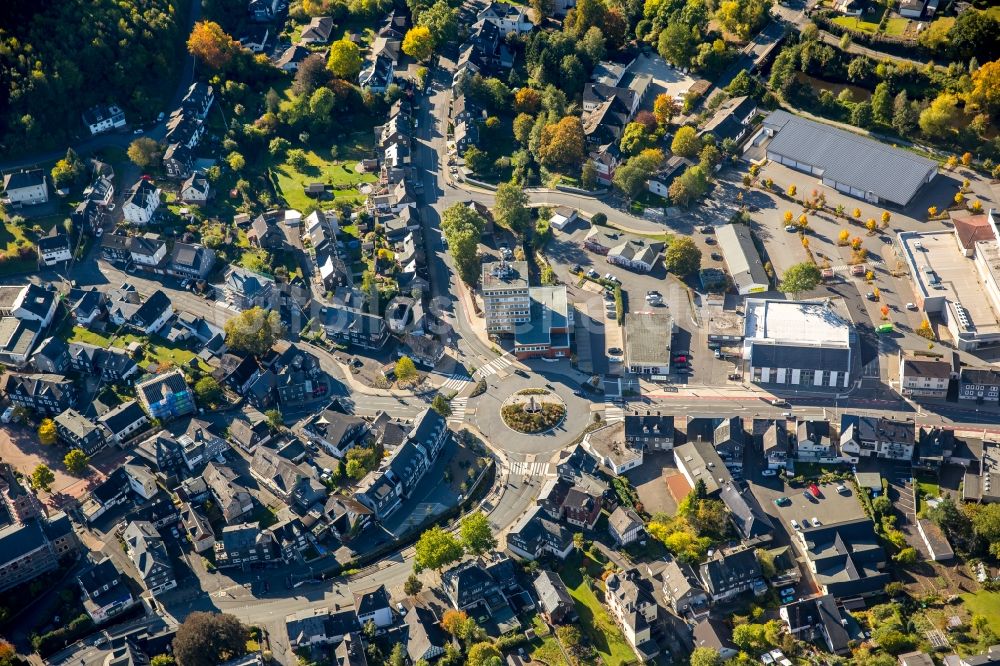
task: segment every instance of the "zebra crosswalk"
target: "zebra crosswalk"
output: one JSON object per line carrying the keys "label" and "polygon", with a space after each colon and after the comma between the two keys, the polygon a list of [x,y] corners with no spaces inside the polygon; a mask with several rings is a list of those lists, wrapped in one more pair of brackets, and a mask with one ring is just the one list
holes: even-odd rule
{"label": "zebra crosswalk", "polygon": [[455,392],[458,393],[464,389],[466,385],[472,382],[472,380],[467,374],[461,373],[463,374],[451,374],[448,378],[441,386],[439,390],[443,393]]}
{"label": "zebra crosswalk", "polygon": [[605,421],[608,423],[614,423],[624,421],[624,409],[612,401],[605,401]]}
{"label": "zebra crosswalk", "polygon": [[450,423],[460,423],[464,422],[468,400],[468,398],[453,398],[450,402],[451,413],[447,420]]}
{"label": "zebra crosswalk", "polygon": [[543,462],[528,462],[516,461],[511,464],[511,474],[523,476],[556,476],[551,463]]}
{"label": "zebra crosswalk", "polygon": [[514,361],[511,357],[505,355],[494,359],[482,367],[476,370],[473,376],[474,379],[484,379],[499,372],[512,365]]}

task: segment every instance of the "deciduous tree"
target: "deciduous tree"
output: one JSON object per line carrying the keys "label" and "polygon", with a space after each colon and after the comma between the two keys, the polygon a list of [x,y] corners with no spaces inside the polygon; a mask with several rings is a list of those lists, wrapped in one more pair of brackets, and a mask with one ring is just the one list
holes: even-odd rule
{"label": "deciduous tree", "polygon": [[664,263],[667,270],[676,275],[683,277],[696,272],[700,267],[701,251],[690,237],[676,236],[670,243],[664,255]]}
{"label": "deciduous tree", "polygon": [[485,220],[467,205],[457,202],[443,212],[441,219],[441,228],[448,245],[448,250],[454,261],[459,275],[467,285],[475,285],[479,278],[479,270],[478,245],[482,232],[485,227]]}
{"label": "deciduous tree", "polygon": [[157,160],[159,151],[159,144],[153,139],[149,137],[141,137],[132,141],[127,150],[127,155],[132,162],[143,169],[151,165]]}
{"label": "deciduous tree", "polygon": [[217,403],[220,399],[222,395],[221,388],[217,380],[210,376],[205,376],[198,380],[194,386],[194,391],[198,401],[203,405],[209,405]]}
{"label": "deciduous tree", "polygon": [[684,126],[677,130],[671,144],[671,151],[676,155],[683,157],[691,158],[698,154],[701,147],[701,142],[694,127],[688,126]]}
{"label": "deciduous tree", "polygon": [[1000,60],[986,63],[972,73],[972,88],[968,93],[968,101],[977,108],[989,114],[996,115],[1000,110]]}
{"label": "deciduous tree", "polygon": [[656,97],[654,101],[653,112],[658,124],[662,127],[666,126],[679,111],[678,105],[668,94],[662,93]]}
{"label": "deciduous tree", "polygon": [[239,351],[245,351],[261,357],[268,352],[283,332],[283,328],[278,312],[274,310],[267,310],[256,306],[242,312],[225,323],[226,343],[229,348]]}
{"label": "deciduous tree", "polygon": [[55,443],[57,439],[57,429],[53,420],[49,418],[46,418],[41,421],[37,432],[40,443],[44,445],[50,445]]}
{"label": "deciduous tree", "polygon": [[34,488],[38,490],[48,491],[55,478],[54,474],[48,466],[43,463],[36,465],[31,476],[31,483]]}
{"label": "deciduous tree", "polygon": [[425,569],[431,569],[439,572],[447,565],[461,558],[463,551],[461,542],[439,526],[434,526],[422,534],[415,546],[414,568],[418,572]]}
{"label": "deciduous tree", "polygon": [[436,394],[431,403],[431,408],[441,416],[446,419],[452,412],[449,400],[441,393]]}
{"label": "deciduous tree", "polygon": [[500,651],[491,642],[480,642],[471,646],[468,652],[466,666],[500,666],[503,662]]}
{"label": "deciduous tree", "polygon": [[821,272],[817,266],[810,262],[803,262],[790,267],[785,272],[779,286],[779,290],[786,293],[796,294],[814,289],[819,283],[821,279]]}
{"label": "deciduous tree", "polygon": [[337,78],[352,80],[358,75],[362,66],[362,60],[359,47],[348,39],[341,39],[331,44],[326,66]]}
{"label": "deciduous tree", "polygon": [[451,7],[447,0],[438,0],[419,14],[416,25],[428,28],[436,46],[454,41],[457,37],[457,29],[458,9]]}
{"label": "deciduous tree", "polygon": [[409,381],[417,376],[417,370],[413,361],[410,357],[404,355],[398,359],[395,365],[394,372],[396,379],[401,382]]}
{"label": "deciduous tree", "polygon": [[74,448],[69,451],[64,457],[63,461],[64,465],[69,472],[74,475],[79,475],[86,471],[90,462],[90,458],[80,449]]}
{"label": "deciduous tree", "polygon": [[187,42],[188,51],[211,69],[220,70],[226,68],[235,56],[242,48],[240,44],[224,31],[220,25],[212,21],[198,21],[194,26]]}
{"label": "deciduous tree", "polygon": [[246,653],[246,644],[248,637],[248,630],[235,616],[220,613],[194,612],[189,614],[178,628],[173,643],[173,654],[179,666],[213,666]]}
{"label": "deciduous tree", "polygon": [[921,112],[919,118],[919,125],[922,131],[927,135],[934,138],[943,138],[953,130],[953,125],[958,115],[958,100],[956,96],[950,93],[942,93],[932,102],[930,106]]}
{"label": "deciduous tree", "polygon": [[496,191],[494,206],[492,210],[495,221],[499,224],[510,229],[519,236],[523,236],[530,222],[530,211],[528,207],[529,199],[523,188],[518,184],[511,182],[500,183]]}
{"label": "deciduous tree", "polygon": [[404,583],[404,593],[409,596],[415,596],[422,590],[423,584],[417,576],[412,572]]}
{"label": "deciduous tree", "polygon": [[434,38],[429,28],[425,26],[418,25],[407,31],[402,44],[402,48],[403,52],[421,62],[429,59],[433,53],[435,44]]}
{"label": "deciduous tree", "polygon": [[538,151],[539,161],[544,165],[551,168],[564,168],[570,170],[578,169],[584,158],[585,137],[580,119],[575,116],[566,116],[557,123],[546,125],[542,130]]}
{"label": "deciduous tree", "polygon": [[487,516],[482,511],[477,511],[466,516],[461,520],[460,529],[462,544],[466,552],[478,556],[495,549],[497,545],[497,540],[494,535]]}

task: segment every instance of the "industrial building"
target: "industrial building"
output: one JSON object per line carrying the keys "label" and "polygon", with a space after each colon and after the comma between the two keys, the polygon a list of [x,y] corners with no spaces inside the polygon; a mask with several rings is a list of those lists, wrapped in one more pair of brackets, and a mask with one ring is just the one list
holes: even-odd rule
{"label": "industrial building", "polygon": [[775,110],[764,120],[762,132],[757,138],[771,138],[765,149],[768,159],[819,177],[824,185],[874,204],[887,203],[905,207],[924,184],[928,183],[937,175],[938,167],[936,162],[863,136],[822,123],[795,116],[785,111]]}
{"label": "industrial building", "polygon": [[746,295],[766,292],[769,288],[769,280],[758,252],[753,242],[749,226],[741,224],[730,224],[717,228],[716,236],[724,258],[727,269],[732,277],[740,295]]}
{"label": "industrial building", "polygon": [[853,347],[857,337],[848,319],[838,313],[831,301],[785,301],[761,299],[746,299],[745,311],[743,354],[746,372],[754,383],[787,385],[805,388],[822,387],[846,388],[850,385],[854,360]]}
{"label": "industrial building", "polygon": [[915,302],[927,315],[938,315],[949,331],[957,348],[963,352],[1000,344],[1000,232],[997,227],[998,216],[992,210],[987,214],[955,218],[953,230],[903,232],[898,235],[899,245],[910,274],[915,294]]}

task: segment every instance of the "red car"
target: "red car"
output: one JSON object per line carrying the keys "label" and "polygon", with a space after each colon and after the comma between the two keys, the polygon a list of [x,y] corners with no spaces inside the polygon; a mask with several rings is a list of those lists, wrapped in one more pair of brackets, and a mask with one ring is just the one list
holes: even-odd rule
{"label": "red car", "polygon": [[810,484],[808,488],[809,492],[817,499],[821,497],[821,493],[819,487],[815,484]]}

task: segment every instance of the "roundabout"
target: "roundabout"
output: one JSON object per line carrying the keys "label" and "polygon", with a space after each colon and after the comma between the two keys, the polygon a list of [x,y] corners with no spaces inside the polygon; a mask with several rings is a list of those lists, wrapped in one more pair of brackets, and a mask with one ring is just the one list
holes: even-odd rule
{"label": "roundabout", "polygon": [[559,426],[566,417],[567,411],[565,401],[557,394],[544,388],[526,388],[513,394],[503,401],[500,412],[504,425],[519,433],[532,435],[546,433]]}

